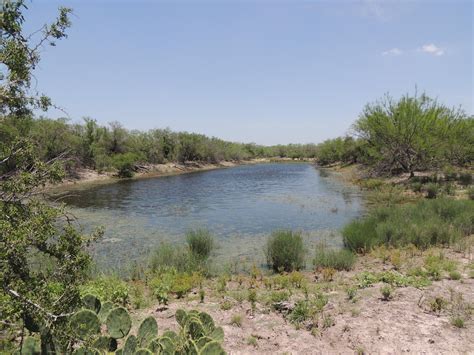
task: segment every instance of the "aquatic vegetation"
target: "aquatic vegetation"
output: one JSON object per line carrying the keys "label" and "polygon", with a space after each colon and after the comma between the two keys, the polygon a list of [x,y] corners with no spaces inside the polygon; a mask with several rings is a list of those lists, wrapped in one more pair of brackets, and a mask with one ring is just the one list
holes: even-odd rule
{"label": "aquatic vegetation", "polygon": [[421,201],[415,204],[378,209],[371,212],[368,216],[350,223],[343,229],[344,246],[357,252],[366,252],[375,246],[383,244],[398,247],[412,244],[419,248],[424,249],[436,245],[451,245],[460,238],[468,234],[474,226],[474,220],[471,212],[474,207],[473,201],[441,199],[430,201]]}
{"label": "aquatic vegetation", "polygon": [[316,248],[315,255],[313,259],[313,264],[315,268],[332,268],[336,270],[351,270],[356,260],[356,255],[351,251],[347,249],[338,249],[340,250],[329,249],[324,243],[320,243]]}
{"label": "aquatic vegetation", "polygon": [[214,247],[214,241],[213,237],[209,231],[204,229],[198,229],[186,232],[186,240],[193,259],[200,263],[205,262],[209,258],[212,251]]}

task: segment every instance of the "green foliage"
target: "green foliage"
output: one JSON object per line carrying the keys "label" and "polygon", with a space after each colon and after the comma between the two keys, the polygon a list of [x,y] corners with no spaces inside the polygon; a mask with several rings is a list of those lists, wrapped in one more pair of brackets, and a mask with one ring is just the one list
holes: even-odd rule
{"label": "green foliage", "polygon": [[138,345],[138,341],[136,336],[132,334],[128,336],[124,344],[123,349],[123,354],[134,354],[136,350]]}
{"label": "green foliage", "polygon": [[385,244],[383,245],[399,247],[412,244],[419,248],[424,249],[436,245],[450,245],[460,238],[471,233],[474,227],[474,220],[470,211],[474,208],[473,201],[469,201],[442,199],[422,201],[412,205],[398,206],[378,209],[370,212],[368,216],[350,223],[343,229],[343,236],[345,247],[358,252],[369,250],[375,246]]}
{"label": "green foliage", "polygon": [[102,302],[110,301],[110,302],[122,305],[124,306],[128,304],[129,300],[129,288],[127,283],[115,276],[100,276],[96,278],[88,281],[80,287],[81,293],[84,297],[88,294],[94,295]]}
{"label": "green foliage", "polygon": [[380,289],[381,295],[382,293],[383,300],[387,301],[391,299],[393,296],[393,291],[391,286],[389,285],[385,285]]}
{"label": "green foliage", "polygon": [[387,95],[381,100],[366,106],[354,126],[355,131],[362,140],[367,142],[366,153],[367,157],[366,162],[370,165],[379,173],[391,173],[406,172],[413,175],[415,171],[441,167],[447,163],[461,165],[468,164],[473,158],[472,151],[474,132],[474,124],[464,111],[457,109],[451,109],[424,95],[405,95],[397,101]]}
{"label": "green foliage", "polygon": [[298,270],[304,267],[304,249],[303,240],[300,233],[287,230],[280,230],[272,233],[272,235],[267,239],[266,251],[267,263],[273,270],[277,272]]}
{"label": "green foliage", "polygon": [[154,273],[158,273],[166,271],[170,269],[174,269],[179,272],[189,272],[193,270],[193,261],[191,260],[191,256],[188,249],[180,246],[168,243],[162,242],[151,254],[148,265],[150,271]]}
{"label": "green foliage", "polygon": [[461,173],[459,176],[459,180],[460,184],[464,186],[468,186],[472,184],[473,180],[473,176],[471,173],[467,172],[465,173]]}
{"label": "green foliage", "polygon": [[321,243],[317,246],[315,256],[313,260],[313,265],[317,268],[332,268],[336,270],[351,270],[356,260],[356,255],[349,250],[345,249],[336,250],[330,249],[323,243]]}
{"label": "green foliage", "polygon": [[433,199],[437,197],[439,193],[439,185],[435,183],[430,183],[425,186],[426,194],[427,194],[426,197],[430,199]]}
{"label": "green foliage", "polygon": [[242,325],[242,315],[238,314],[234,314],[231,319],[230,324],[237,327],[241,327]]}
{"label": "green foliage", "polygon": [[134,172],[135,168],[135,163],[137,162],[138,158],[136,154],[128,152],[129,153],[118,154],[114,155],[112,159],[112,165],[117,169],[117,173],[119,177],[124,178],[129,178],[133,177]]}
{"label": "green foliage", "polygon": [[316,146],[316,154],[317,160],[320,165],[328,165],[339,162],[344,163],[354,163],[363,161],[365,141],[357,140],[349,136],[343,138],[341,137],[324,141]]}
{"label": "green foliage", "polygon": [[472,187],[468,189],[467,193],[468,197],[470,200],[474,200],[474,187]]}
{"label": "green foliage", "polygon": [[296,303],[294,308],[291,312],[288,317],[291,322],[295,324],[299,324],[309,319],[310,315],[310,309],[308,301],[304,300],[301,300]]}
{"label": "green foliage", "polygon": [[106,320],[107,330],[111,337],[115,339],[119,339],[127,336],[131,328],[132,322],[129,314],[127,310],[122,307],[118,307],[111,310],[108,314]]}
{"label": "green foliage", "polygon": [[21,355],[37,355],[41,354],[41,348],[39,340],[33,337],[26,337],[23,341],[22,346],[20,352]]}
{"label": "green foliage", "polygon": [[461,317],[452,317],[450,320],[451,324],[456,327],[459,328],[464,328],[465,326],[465,322],[463,318]]}
{"label": "green foliage", "polygon": [[90,294],[87,294],[82,297],[82,301],[84,308],[94,311],[96,313],[98,313],[101,308],[101,304],[100,300],[96,297]]}
{"label": "green foliage", "polygon": [[214,247],[214,240],[212,236],[209,231],[202,229],[198,229],[196,230],[188,231],[186,234],[186,240],[190,251],[193,258],[199,262],[205,262],[209,258],[212,251]]}

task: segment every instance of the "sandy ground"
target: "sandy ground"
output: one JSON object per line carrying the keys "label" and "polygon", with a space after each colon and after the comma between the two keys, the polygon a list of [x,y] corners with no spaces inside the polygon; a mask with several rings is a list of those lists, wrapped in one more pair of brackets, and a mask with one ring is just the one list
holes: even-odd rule
{"label": "sandy ground", "polygon": [[[145,310],[132,311],[137,322],[151,314],[157,319],[161,333],[165,329],[178,329],[173,315],[178,308],[195,309],[207,312],[213,317],[216,323],[224,328],[225,336],[224,347],[229,354],[281,354],[285,353],[298,354],[399,354],[404,353],[427,354],[474,354],[474,320],[470,317],[463,328],[456,328],[450,321],[452,314],[447,309],[438,313],[432,311],[429,306],[429,301],[436,297],[442,297],[447,300],[453,300],[453,295],[460,298],[463,307],[474,307],[474,279],[468,276],[467,265],[473,261],[473,253],[458,253],[447,251],[449,258],[454,259],[459,263],[463,276],[461,280],[452,280],[445,278],[424,288],[404,287],[395,288],[393,298],[388,301],[382,299],[380,289],[383,284],[378,283],[370,287],[358,290],[355,300],[348,300],[345,288],[339,286],[353,281],[356,274],[364,270],[386,270],[391,268],[370,257],[361,257],[353,271],[349,272],[339,272],[334,279],[334,288],[326,290],[329,300],[319,317],[330,316],[334,321],[333,325],[325,328],[321,326],[312,332],[303,325],[299,330],[282,315],[261,302],[257,303],[256,311],[252,313],[250,304],[245,300],[239,302],[231,297],[232,291],[223,296],[206,289],[206,301],[199,304],[197,292],[182,300],[172,300],[169,306],[163,307],[157,304]],[[232,317],[237,314],[242,316],[242,327],[230,325]],[[227,284],[229,290],[246,290],[245,282],[240,288],[237,282],[233,281]],[[229,310],[223,310],[219,307],[224,298],[231,301],[234,306]],[[306,278],[316,284],[318,276],[316,272],[306,272]],[[247,344],[250,336],[256,338],[256,346]],[[263,286],[258,286],[258,292],[265,292]]]}

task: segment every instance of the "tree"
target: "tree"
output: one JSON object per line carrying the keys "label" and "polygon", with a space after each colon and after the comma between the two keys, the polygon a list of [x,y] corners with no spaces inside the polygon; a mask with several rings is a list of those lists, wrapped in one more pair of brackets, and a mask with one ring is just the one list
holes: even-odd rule
{"label": "tree", "polygon": [[70,25],[69,19],[70,9],[60,8],[58,17],[52,24],[43,26],[38,40],[33,44],[34,36],[26,36],[23,32],[24,17],[23,12],[27,9],[23,1],[2,1],[0,17],[0,59],[2,71],[0,81],[0,272],[2,288],[0,295],[1,327],[13,327],[18,324],[32,331],[40,331],[43,353],[50,353],[71,342],[71,335],[67,332],[66,321],[69,314],[76,309],[80,301],[78,286],[84,278],[91,259],[85,247],[100,235],[100,231],[90,236],[83,236],[75,229],[73,220],[60,208],[49,205],[38,195],[45,184],[59,182],[64,174],[62,167],[61,154],[46,162],[39,158],[37,148],[29,137],[32,124],[33,110],[38,109],[47,110],[52,104],[50,99],[31,90],[32,73],[40,59],[40,50],[45,44],[55,45],[55,41],[66,37],[66,30]]}
{"label": "tree", "polygon": [[462,110],[449,108],[423,94],[412,96],[406,95],[397,101],[387,95],[381,100],[373,104],[367,104],[354,127],[356,133],[367,142],[367,151],[370,161],[377,172],[382,173],[386,172],[391,173],[406,172],[413,176],[415,171],[436,167],[445,161],[445,152],[449,143],[449,139],[458,125],[466,120],[467,116]]}

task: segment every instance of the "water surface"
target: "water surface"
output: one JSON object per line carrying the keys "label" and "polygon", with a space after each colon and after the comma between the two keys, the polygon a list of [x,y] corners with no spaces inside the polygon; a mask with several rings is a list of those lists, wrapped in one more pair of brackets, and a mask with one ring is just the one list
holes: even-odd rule
{"label": "water surface", "polygon": [[191,228],[205,227],[215,234],[219,246],[215,257],[221,262],[233,262],[253,261],[260,263],[263,259],[263,247],[266,236],[276,229],[287,228],[302,231],[309,246],[322,238],[338,246],[342,241],[337,231],[350,220],[360,215],[362,208],[360,192],[357,188],[346,184],[332,174],[323,174],[310,164],[278,163],[272,164],[246,165],[232,168],[164,177],[121,181],[113,184],[101,185],[74,191],[72,195],[63,199],[86,230],[101,225],[106,229],[104,239],[94,247],[93,252],[99,264],[115,267],[123,267],[144,255],[163,240],[183,242],[185,231]]}

